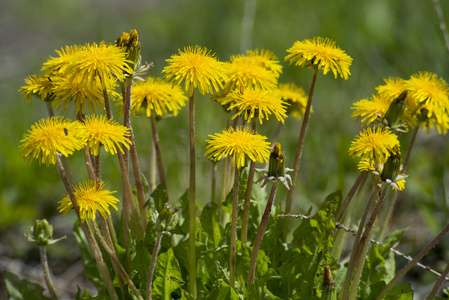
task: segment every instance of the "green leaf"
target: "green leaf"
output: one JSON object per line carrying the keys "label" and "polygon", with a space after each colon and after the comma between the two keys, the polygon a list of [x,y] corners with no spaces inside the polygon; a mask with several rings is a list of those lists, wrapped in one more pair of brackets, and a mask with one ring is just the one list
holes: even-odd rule
{"label": "green leaf", "polygon": [[136,270],[140,278],[140,288],[145,289],[146,285],[146,281],[148,272],[148,268],[150,264],[151,260],[151,255],[148,250],[146,246],[142,243],[144,242],[139,242],[136,246],[136,254],[132,260],[130,264],[131,271],[132,270]]}
{"label": "green leaf", "polygon": [[153,283],[153,291],[154,295],[158,295],[163,296],[164,299],[171,299],[171,293],[182,286],[184,283],[182,276],[180,267],[178,262],[174,255],[173,248],[170,248],[167,252],[161,253],[158,257],[156,268],[156,277]]}
{"label": "green leaf", "polygon": [[157,211],[160,213],[164,207],[164,204],[168,202],[168,196],[164,187],[162,184],[159,184],[153,192],[152,191],[151,198],[153,199],[155,206],[156,211]]}
{"label": "green leaf", "polygon": [[101,276],[97,268],[96,260],[91,252],[90,247],[83,230],[79,221],[76,221],[74,227],[73,232],[76,242],[77,243],[81,253],[81,258],[83,263],[84,269],[84,273],[85,277],[93,283],[99,290],[100,294],[105,291],[105,286]]}
{"label": "green leaf", "polygon": [[210,300],[240,300],[239,296],[235,291],[235,290],[222,280],[221,279],[220,284],[218,290],[216,290],[212,293],[210,295],[207,299]]}
{"label": "green leaf", "polygon": [[384,299],[389,300],[413,300],[413,291],[411,287],[410,283],[403,283],[393,286],[393,287],[384,298]]}
{"label": "green leaf", "polygon": [[209,238],[208,240],[211,247],[216,248],[222,241],[223,234],[224,230],[223,226],[219,223],[220,217],[220,211],[218,206],[215,202],[211,202],[204,206],[200,218],[202,227],[204,231],[208,234]]}
{"label": "green leaf", "polygon": [[44,288],[38,284],[32,283],[27,280],[23,280],[19,279],[17,275],[7,271],[4,271],[4,275],[5,279],[6,287],[10,297],[10,299],[17,300],[28,300],[26,299],[44,300],[51,299],[43,295]]}

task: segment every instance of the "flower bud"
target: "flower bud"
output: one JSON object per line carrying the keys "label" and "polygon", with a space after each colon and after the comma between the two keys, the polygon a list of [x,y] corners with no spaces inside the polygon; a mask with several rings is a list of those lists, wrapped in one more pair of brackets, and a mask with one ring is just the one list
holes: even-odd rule
{"label": "flower bud", "polygon": [[403,92],[400,95],[392,101],[386,113],[384,118],[387,122],[388,126],[392,127],[393,126],[399,121],[406,107],[405,99],[406,99],[407,94],[407,90]]}
{"label": "flower bud", "polygon": [[269,162],[269,166],[267,174],[267,176],[271,177],[272,176],[276,178],[285,176],[284,175],[285,163],[285,153],[282,151],[280,143],[276,143],[273,150],[270,155]]}
{"label": "flower bud", "polygon": [[337,300],[337,292],[335,283],[332,277],[332,276],[329,264],[324,266],[323,283],[323,292],[321,298],[321,299],[326,300]]}
{"label": "flower bud", "polygon": [[395,146],[391,155],[387,160],[385,164],[384,165],[381,175],[381,180],[386,181],[387,179],[394,180],[398,174],[399,174],[402,163],[402,156],[399,150],[399,146]]}

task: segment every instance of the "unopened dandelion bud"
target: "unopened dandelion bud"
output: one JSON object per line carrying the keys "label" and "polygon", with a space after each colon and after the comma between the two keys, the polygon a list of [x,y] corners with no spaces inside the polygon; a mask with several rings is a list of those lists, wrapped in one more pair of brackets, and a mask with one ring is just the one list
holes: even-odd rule
{"label": "unopened dandelion bud", "polygon": [[133,62],[134,63],[129,65],[133,70],[135,65],[139,65],[140,63],[140,56],[141,46],[139,42],[139,38],[136,30],[134,29],[135,30],[131,30],[130,34],[126,33],[124,33],[116,40],[115,45],[126,49],[127,55],[126,59]]}
{"label": "unopened dandelion bud", "polygon": [[128,33],[124,32],[123,32],[121,36],[115,41],[115,45],[119,47],[126,47],[126,44],[129,39],[130,39],[130,35]]}
{"label": "unopened dandelion bud", "polygon": [[282,151],[280,143],[276,143],[273,150],[270,155],[269,162],[269,166],[267,176],[271,177],[272,176],[276,178],[285,176],[284,175],[285,163],[285,153]]}
{"label": "unopened dandelion bud", "polygon": [[321,299],[326,300],[337,300],[337,293],[336,286],[331,273],[330,266],[325,264],[324,268],[323,281],[323,292],[321,298]]}
{"label": "unopened dandelion bud", "polygon": [[403,92],[400,95],[392,101],[386,113],[384,118],[387,122],[388,126],[394,126],[400,119],[406,107],[405,98],[406,100],[407,94],[407,90]]}
{"label": "unopened dandelion bud", "polygon": [[42,219],[44,220],[36,220],[34,226],[31,226],[30,229],[32,233],[29,235],[25,234],[25,237],[31,242],[35,243],[39,246],[44,246],[55,243],[64,238],[66,238],[65,237],[58,239],[53,239],[53,229],[52,225],[50,225],[46,219]]}
{"label": "unopened dandelion bud", "polygon": [[384,181],[388,180],[386,179],[394,180],[398,174],[399,174],[402,162],[402,156],[399,150],[399,146],[395,146],[391,155],[387,160],[383,168],[381,175],[381,179]]}
{"label": "unopened dandelion bud", "polygon": [[424,108],[422,108],[417,112],[416,116],[417,118],[420,122],[424,122],[428,120],[429,119],[428,115],[429,113],[428,109]]}

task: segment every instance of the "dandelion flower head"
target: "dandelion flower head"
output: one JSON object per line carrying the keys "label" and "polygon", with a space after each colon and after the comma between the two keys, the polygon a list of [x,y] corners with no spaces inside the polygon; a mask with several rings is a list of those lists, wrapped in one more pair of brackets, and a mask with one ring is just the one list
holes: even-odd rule
{"label": "dandelion flower head", "polygon": [[286,109],[287,103],[282,100],[278,94],[270,91],[257,88],[248,88],[241,93],[237,91],[234,91],[227,96],[229,100],[225,100],[224,105],[228,101],[232,101],[228,109],[231,110],[236,108],[237,112],[233,117],[234,118],[240,115],[243,115],[244,119],[249,122],[253,117],[258,117],[261,124],[262,124],[264,118],[268,120],[268,116],[272,114],[280,121],[283,123],[285,118],[287,118]]}
{"label": "dandelion flower head", "polygon": [[[54,85],[53,90],[55,95],[55,99],[52,104],[57,109],[63,107],[62,111],[65,113],[72,102],[75,106],[74,115],[77,116],[80,112],[83,116],[88,112],[95,113],[104,109],[104,96],[102,87],[99,81],[91,85],[85,85],[81,84],[82,78],[81,76],[73,77],[71,78],[61,73],[58,73],[51,77]],[[115,90],[116,85],[115,81],[107,91],[108,96],[112,99],[119,97],[118,93]]]}
{"label": "dandelion flower head", "polygon": [[31,127],[31,128],[21,141],[21,145],[19,148],[20,155],[30,163],[33,158],[37,158],[39,160],[39,164],[45,164],[48,166],[56,163],[56,156],[58,152],[67,157],[77,150],[81,150],[85,146],[86,134],[84,126],[77,121],[73,122],[62,117],[52,117],[50,118],[43,119]]}
{"label": "dandelion flower head", "polygon": [[217,91],[223,87],[223,81],[227,79],[226,72],[226,65],[218,60],[214,54],[206,48],[198,46],[193,47],[189,46],[183,51],[179,50],[179,53],[166,60],[168,64],[163,70],[165,74],[165,78],[176,84],[179,84],[183,81],[185,81],[185,90],[189,97],[192,95],[196,87],[201,94],[211,93],[213,90]]}
{"label": "dandelion flower head", "polygon": [[425,120],[422,124],[423,128],[429,129],[430,128],[436,127],[439,133],[446,133],[449,126],[449,89],[447,83],[441,78],[437,79],[437,75],[426,72],[422,72],[412,75],[410,79],[406,81],[405,86],[409,92],[409,96],[416,102],[417,108],[417,114],[420,113]]}
{"label": "dandelion flower head", "polygon": [[29,100],[31,101],[32,95],[39,97],[43,101],[51,101],[53,98],[52,90],[53,86],[52,82],[48,76],[38,75],[32,75],[25,79],[26,85],[21,87],[20,91],[24,96],[24,101]]}
{"label": "dandelion flower head", "polygon": [[281,83],[278,87],[278,92],[281,99],[290,105],[287,109],[287,114],[291,113],[293,117],[297,118],[298,120],[302,118],[305,112],[306,107],[308,98],[303,88],[299,87],[293,83]]}
{"label": "dandelion flower head", "polygon": [[247,59],[262,66],[266,69],[272,72],[276,78],[280,78],[279,77],[282,72],[282,66],[279,61],[277,57],[274,54],[274,53],[268,50],[263,49],[259,52],[258,48],[255,50],[247,50],[246,52],[246,56],[241,56],[242,59]]}
{"label": "dandelion flower head", "polygon": [[354,103],[352,108],[354,111],[351,115],[351,117],[356,117],[358,121],[358,119],[362,118],[361,121],[362,125],[368,125],[372,123],[380,117],[384,117],[391,103],[392,99],[388,97],[383,94],[375,94],[377,95],[372,95],[371,99],[363,99],[359,101]]}
{"label": "dandelion flower head", "polygon": [[213,158],[217,161],[228,155],[233,157],[233,166],[240,168],[245,165],[245,158],[248,157],[255,162],[267,162],[270,154],[270,143],[266,141],[267,138],[258,134],[254,134],[248,129],[237,128],[236,130],[231,128],[214,135],[208,135],[211,139],[207,141],[208,143],[205,154],[209,158]]}
{"label": "dandelion flower head", "polygon": [[60,56],[58,57],[51,57],[48,61],[43,64],[42,70],[47,72],[46,74],[50,76],[54,73],[56,72],[65,73],[67,68],[73,59],[74,58],[72,58],[75,53],[79,51],[80,47],[81,46],[75,45],[71,46],[65,46],[67,47],[61,49],[61,51],[57,50],[56,49],[56,53]]}
{"label": "dandelion flower head", "polygon": [[[117,192],[104,189],[105,185],[102,181],[99,185],[96,181],[90,181],[90,180],[73,187],[75,199],[79,208],[79,215],[82,222],[84,223],[85,219],[88,218],[95,220],[97,210],[106,220],[110,214],[109,206],[111,206],[117,210],[119,209],[116,205],[119,201],[113,194]],[[58,208],[63,215],[64,216],[68,214],[73,208],[73,203],[68,195],[58,202],[61,204]]]}
{"label": "dandelion flower head", "polygon": [[265,64],[261,63],[261,60],[259,56],[232,55],[230,59],[228,74],[228,79],[224,88],[227,92],[235,90],[238,91],[243,91],[246,87],[251,87],[269,90],[273,89],[276,87],[279,74],[267,68]]}
{"label": "dandelion flower head", "polygon": [[327,74],[330,70],[333,72],[335,79],[339,75],[346,80],[351,74],[349,68],[353,59],[337,46],[335,42],[326,38],[316,37],[314,38],[295,42],[292,47],[287,50],[289,54],[285,57],[285,61],[289,61],[297,66],[309,66],[308,63],[315,68],[323,70],[323,74]]}
{"label": "dandelion flower head", "polygon": [[362,159],[365,158],[370,160],[374,160],[375,164],[384,163],[391,154],[394,151],[395,147],[399,147],[399,142],[397,136],[387,129],[382,126],[377,126],[375,129],[368,128],[359,133],[359,135],[351,143],[349,150],[349,155],[354,157],[359,155]]}
{"label": "dandelion flower head", "polygon": [[148,117],[151,117],[153,111],[159,116],[168,114],[170,110],[176,116],[188,100],[179,85],[174,85],[166,82],[160,78],[149,77],[145,82],[138,82],[133,88],[131,99],[132,105],[132,110],[134,114],[138,114],[141,110],[145,112]]}
{"label": "dandelion flower head", "polygon": [[87,139],[87,149],[94,155],[98,157],[100,145],[103,145],[106,151],[111,153],[112,155],[116,154],[118,148],[123,153],[122,145],[129,149],[131,142],[129,139],[130,135],[129,129],[115,121],[107,119],[105,115],[88,115],[84,121],[86,127]]}

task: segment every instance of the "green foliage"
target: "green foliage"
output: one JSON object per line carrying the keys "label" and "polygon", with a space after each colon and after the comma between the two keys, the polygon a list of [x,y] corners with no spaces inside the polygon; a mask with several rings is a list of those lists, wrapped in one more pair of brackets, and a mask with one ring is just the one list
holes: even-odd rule
{"label": "green foliage", "polygon": [[171,293],[182,286],[184,282],[179,264],[175,256],[172,247],[168,251],[163,253],[159,255],[156,267],[156,277],[153,282],[154,290],[154,295],[159,296],[163,299],[171,299]]}
{"label": "green foliage", "polygon": [[105,292],[105,286],[97,267],[95,259],[90,249],[90,247],[79,221],[77,221],[74,226],[73,233],[75,239],[80,251],[83,264],[84,268],[84,275],[87,280],[89,280],[96,286],[100,293]]}
{"label": "green foliage", "polygon": [[19,279],[17,275],[7,271],[5,271],[4,274],[6,286],[11,300],[25,300],[29,299],[44,300],[49,300],[50,298],[43,296],[44,288],[38,284],[32,283],[27,280],[23,280]]}

